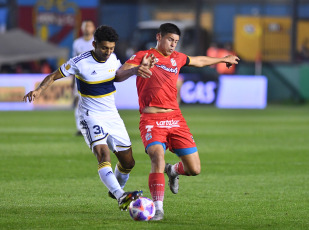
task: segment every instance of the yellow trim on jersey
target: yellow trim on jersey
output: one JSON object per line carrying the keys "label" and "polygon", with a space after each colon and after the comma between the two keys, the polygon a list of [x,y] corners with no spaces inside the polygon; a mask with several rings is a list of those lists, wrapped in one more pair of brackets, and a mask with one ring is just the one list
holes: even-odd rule
{"label": "yellow trim on jersey", "polygon": [[191,61],[191,60],[190,56],[186,56],[189,58],[189,62],[188,65],[190,65]]}
{"label": "yellow trim on jersey", "polygon": [[101,63],[105,63],[107,61],[101,61],[96,58],[94,53],[91,49],[91,54],[94,59],[98,62]]}
{"label": "yellow trim on jersey", "polygon": [[59,71],[63,78],[66,77],[63,73],[60,67],[59,68],[58,67]]}
{"label": "yellow trim on jersey", "polygon": [[106,82],[111,81],[116,78],[115,77],[114,75],[112,78],[111,78],[99,81],[96,81],[90,82],[83,79],[77,75],[75,75],[75,77],[84,82],[88,84],[97,84]]}
{"label": "yellow trim on jersey", "polygon": [[111,163],[109,162],[103,162],[98,165],[98,170],[99,170],[105,167],[111,167]]}
{"label": "yellow trim on jersey", "polygon": [[95,96],[91,95],[87,95],[80,93],[80,91],[77,92],[83,97],[94,98],[102,98],[110,95],[116,92],[116,90],[114,90],[114,91],[107,94],[101,95],[97,95]]}

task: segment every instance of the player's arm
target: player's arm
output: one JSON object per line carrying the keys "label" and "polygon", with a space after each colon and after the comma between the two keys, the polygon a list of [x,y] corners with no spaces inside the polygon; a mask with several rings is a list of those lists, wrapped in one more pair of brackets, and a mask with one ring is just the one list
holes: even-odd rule
{"label": "player's arm", "polygon": [[191,66],[198,67],[202,67],[216,64],[221,63],[226,63],[228,68],[233,64],[238,64],[239,59],[240,60],[237,56],[231,55],[229,55],[221,58],[217,58],[205,56],[190,56],[190,61],[188,65]]}
{"label": "player's arm", "polygon": [[43,91],[49,87],[53,82],[63,77],[58,68],[57,70],[50,74],[46,76],[42,82],[40,84],[36,90],[31,91],[23,97],[23,101],[27,102],[27,100],[30,102],[34,101],[42,92]]}
{"label": "player's arm", "polygon": [[150,70],[154,65],[156,61],[156,60],[153,54],[152,54],[147,57],[148,54],[145,54],[140,65],[136,66],[136,65],[126,63],[119,68],[116,73],[115,80],[117,82],[121,82],[125,80],[134,75],[143,77],[144,78],[151,78],[149,77],[153,74],[152,73]]}

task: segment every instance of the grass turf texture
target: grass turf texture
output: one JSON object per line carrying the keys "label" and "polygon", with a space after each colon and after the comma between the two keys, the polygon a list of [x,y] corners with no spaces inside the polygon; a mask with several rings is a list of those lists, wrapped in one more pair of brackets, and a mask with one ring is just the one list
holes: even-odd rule
{"label": "grass turf texture", "polygon": [[[309,106],[270,106],[265,110],[220,110],[212,107],[200,106],[183,106],[182,110],[197,144],[202,164],[202,173],[195,177],[180,177],[180,194],[174,195],[169,191],[166,176],[165,209],[165,220],[158,222],[135,222],[129,217],[129,213],[119,211],[116,201],[107,197],[107,189],[99,180],[96,160],[81,137],[74,136],[75,131],[73,111],[1,112],[0,129],[0,183],[0,229],[309,229]],[[144,150],[139,134],[138,125],[139,115],[137,111],[120,111],[131,138],[136,164],[125,190],[143,189],[145,196],[150,197],[148,186],[148,175],[150,168],[150,161]],[[172,163],[177,162],[177,157],[167,150],[166,161]],[[113,155],[111,164],[115,167],[116,159]]]}

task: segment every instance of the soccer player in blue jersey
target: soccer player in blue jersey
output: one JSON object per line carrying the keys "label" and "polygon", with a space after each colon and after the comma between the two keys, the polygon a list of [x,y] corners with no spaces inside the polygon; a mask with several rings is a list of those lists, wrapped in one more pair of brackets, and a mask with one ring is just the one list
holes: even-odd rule
{"label": "soccer player in blue jersey", "polygon": [[[114,52],[115,45],[118,39],[118,35],[113,28],[106,26],[99,26],[94,33],[93,50],[85,52],[77,56],[72,58],[54,72],[45,77],[38,87],[24,96],[23,100],[31,102],[35,100],[39,95],[55,81],[64,77],[75,76],[80,97],[79,111],[81,128],[82,133],[86,142],[96,157],[98,162],[98,172],[101,180],[108,189],[110,197],[117,198],[120,210],[125,210],[133,199],[138,198],[142,193],[142,191],[125,192],[123,189],[129,177],[129,174],[135,163],[132,154],[131,143],[123,121],[118,113],[115,103],[114,93],[116,92],[114,84],[116,72],[121,65]],[[119,72],[120,78],[124,78],[134,75],[138,75],[148,78],[151,74],[150,67],[152,62],[150,56],[145,55],[140,65],[126,71]],[[114,172],[111,167],[110,150],[113,151],[118,159]]]}

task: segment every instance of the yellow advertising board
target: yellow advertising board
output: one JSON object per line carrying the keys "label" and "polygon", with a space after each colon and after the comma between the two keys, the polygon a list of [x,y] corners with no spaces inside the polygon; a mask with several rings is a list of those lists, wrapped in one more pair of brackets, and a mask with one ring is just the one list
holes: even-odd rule
{"label": "yellow advertising board", "polygon": [[243,17],[237,16],[235,22],[234,44],[234,48],[237,55],[243,59],[249,61],[254,61],[259,57],[262,46],[262,38],[261,40],[262,32],[262,19],[259,17]]}
{"label": "yellow advertising board", "polygon": [[235,25],[234,44],[236,53],[244,60],[249,61],[263,60],[264,61],[290,61],[291,33],[291,19],[287,17],[251,17],[237,16],[235,21]]}

